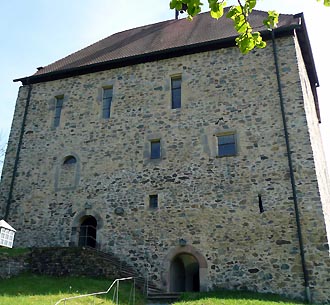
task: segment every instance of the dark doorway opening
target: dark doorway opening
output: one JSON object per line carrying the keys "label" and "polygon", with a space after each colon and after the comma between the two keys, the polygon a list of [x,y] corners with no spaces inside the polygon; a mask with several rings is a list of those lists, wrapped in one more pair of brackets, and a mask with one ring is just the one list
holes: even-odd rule
{"label": "dark doorway opening", "polygon": [[188,291],[193,292],[200,291],[200,283],[199,268],[199,264],[197,260],[193,255],[184,253],[178,255],[172,260],[170,268],[170,292],[181,292]]}
{"label": "dark doorway opening", "polygon": [[97,220],[92,216],[86,216],[82,218],[80,227],[79,236],[79,241],[78,245],[81,246],[88,246],[94,248],[96,248],[97,243],[96,242],[97,222]]}

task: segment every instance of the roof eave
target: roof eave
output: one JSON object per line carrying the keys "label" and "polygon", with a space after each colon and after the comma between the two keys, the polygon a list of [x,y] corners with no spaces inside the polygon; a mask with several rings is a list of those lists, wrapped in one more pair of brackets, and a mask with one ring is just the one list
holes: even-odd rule
{"label": "roof eave", "polygon": [[316,88],[320,86],[317,74],[315,63],[311,46],[304,17],[303,13],[300,13],[293,16],[300,19],[299,26],[296,30],[296,34],[298,39],[302,54],[311,86],[315,104],[316,112],[319,123],[321,123],[321,118],[318,97]]}

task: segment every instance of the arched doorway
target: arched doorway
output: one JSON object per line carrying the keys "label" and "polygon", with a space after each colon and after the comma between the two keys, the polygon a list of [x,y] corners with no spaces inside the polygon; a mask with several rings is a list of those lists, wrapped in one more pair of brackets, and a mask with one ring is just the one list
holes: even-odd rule
{"label": "arched doorway", "polygon": [[178,255],[172,260],[170,268],[170,291],[173,292],[196,291],[200,291],[200,280],[199,271],[200,267],[198,261],[192,254],[183,253]]}
{"label": "arched doorway", "polygon": [[96,248],[96,241],[97,225],[97,221],[93,216],[87,215],[81,219],[81,222],[79,230],[79,240],[78,245],[81,246],[88,246],[94,248]]}
{"label": "arched doorway", "polygon": [[167,254],[164,259],[162,277],[164,288],[168,292],[174,292],[175,290],[182,289],[183,285],[183,275],[180,280],[180,269],[182,274],[184,274],[184,286],[185,290],[208,291],[208,267],[206,259],[201,252],[191,245],[187,245],[183,246],[179,245],[179,246],[172,248]]}

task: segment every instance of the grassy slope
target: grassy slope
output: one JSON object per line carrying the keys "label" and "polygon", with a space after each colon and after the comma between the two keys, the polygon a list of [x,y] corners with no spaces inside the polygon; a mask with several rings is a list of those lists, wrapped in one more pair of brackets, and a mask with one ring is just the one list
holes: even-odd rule
{"label": "grassy slope", "polygon": [[[59,299],[75,295],[94,292],[105,291],[111,285],[112,281],[108,279],[96,279],[80,277],[52,277],[29,274],[25,274],[5,280],[0,280],[0,305],[54,305]],[[219,291],[208,293],[189,293],[183,294],[181,301],[175,303],[175,305],[298,305],[303,303],[285,299],[276,295],[266,294],[262,294],[240,291]],[[106,298],[96,297],[71,301],[67,301],[66,305],[91,305],[89,304],[115,305],[112,301],[113,295],[113,290]],[[121,305],[130,305],[134,303],[129,301],[132,285],[130,282],[120,282],[119,299]],[[136,305],[144,305],[145,301],[142,295],[136,289]]]}
{"label": "grassy slope", "polygon": [[3,255],[9,256],[10,257],[19,256],[23,254],[28,253],[30,250],[27,248],[8,248],[0,247],[0,256]]}
{"label": "grassy slope", "polygon": [[180,301],[175,303],[174,305],[293,305],[304,304],[304,303],[283,298],[277,295],[269,294],[264,294],[242,291],[215,291],[217,292],[205,293],[187,293],[183,295]]}
{"label": "grassy slope", "polygon": [[[104,291],[111,285],[112,281],[108,279],[95,279],[79,277],[63,277],[59,278],[43,276],[37,275],[26,274],[4,280],[0,280],[0,305],[11,305],[15,304],[24,305],[53,305],[60,299],[66,297],[88,293]],[[94,304],[112,305],[113,290],[105,297],[92,297],[85,299],[67,301],[67,305],[73,305]],[[120,304],[128,305],[131,292],[132,284],[120,282],[119,297]],[[136,305],[142,305],[145,303],[142,295],[136,290]]]}

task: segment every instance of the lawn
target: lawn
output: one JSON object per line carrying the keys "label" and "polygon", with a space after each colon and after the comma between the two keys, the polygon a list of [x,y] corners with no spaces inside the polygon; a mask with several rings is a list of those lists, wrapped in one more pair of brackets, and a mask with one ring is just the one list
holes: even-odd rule
{"label": "lawn", "polygon": [[30,249],[26,248],[10,248],[0,247],[0,255],[5,255],[10,257],[19,256],[26,253],[30,252]]}
{"label": "lawn", "polygon": [[206,293],[186,293],[181,296],[181,300],[173,304],[176,305],[299,305],[306,304],[301,302],[286,299],[277,295],[269,294],[263,294],[244,291],[225,291],[218,291]]}
{"label": "lawn", "polygon": [[[106,291],[113,281],[106,279],[100,279],[80,277],[53,277],[30,274],[24,274],[5,280],[0,280],[0,305],[53,305],[62,298],[83,294],[95,292]],[[243,291],[217,291],[206,293],[184,293],[179,301],[173,305],[302,305],[304,303],[283,298],[277,295],[267,294],[261,294]],[[112,301],[115,292],[112,289],[107,296],[92,297],[64,302],[60,304],[67,305],[115,305]],[[119,297],[119,305],[133,305],[132,298],[132,281],[128,282],[120,282]],[[136,289],[135,305],[143,305],[147,303],[141,293]]]}
{"label": "lawn", "polygon": [[[0,305],[53,305],[62,298],[83,294],[104,291],[108,289],[112,282],[110,279],[98,279],[79,277],[52,277],[29,274],[25,274],[5,280],[0,280]],[[90,297],[76,300],[72,300],[66,301],[66,305],[92,305],[90,304],[114,305],[112,301],[114,294],[113,288],[107,296]],[[122,305],[131,305],[133,296],[131,292],[132,290],[132,281],[127,282],[120,282],[119,289],[119,303]],[[141,305],[145,304],[144,298],[136,288],[135,305]]]}

